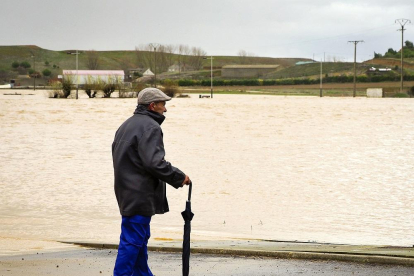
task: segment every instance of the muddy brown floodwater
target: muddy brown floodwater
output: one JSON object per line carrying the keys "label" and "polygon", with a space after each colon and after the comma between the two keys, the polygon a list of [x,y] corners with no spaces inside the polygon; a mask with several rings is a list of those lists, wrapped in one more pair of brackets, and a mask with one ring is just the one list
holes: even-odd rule
{"label": "muddy brown floodwater", "polygon": [[[162,124],[168,160],[188,174],[194,182],[192,202],[195,215],[192,223],[194,239],[256,238],[261,239],[310,241],[341,243],[411,246],[414,242],[414,100],[406,99],[331,98],[236,95],[215,95],[213,99],[199,99],[197,94],[189,98],[174,99],[167,104],[166,121]],[[40,90],[34,95],[0,95],[0,226],[0,238],[15,239],[118,242],[120,230],[120,219],[114,194],[111,152],[111,145],[116,129],[135,109],[136,99],[48,99]],[[170,213],[152,219],[152,239],[181,239],[183,222],[180,213],[186,205],[187,189],[168,189]]]}

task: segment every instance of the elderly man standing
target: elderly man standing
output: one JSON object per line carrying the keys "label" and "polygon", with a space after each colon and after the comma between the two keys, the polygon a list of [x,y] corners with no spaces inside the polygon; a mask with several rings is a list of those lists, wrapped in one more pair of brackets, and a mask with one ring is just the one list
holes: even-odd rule
{"label": "elderly man standing", "polygon": [[133,116],[126,120],[117,131],[112,146],[113,163],[115,180],[114,187],[117,200],[122,217],[120,241],[114,271],[114,276],[129,275],[153,275],[148,266],[147,244],[150,236],[150,225],[151,217],[156,214],[162,214],[169,211],[166,195],[166,182],[175,188],[190,184],[189,177],[164,159],[165,154],[163,140],[163,134],[160,126],[165,118],[163,113],[167,111],[165,104],[172,99],[157,88],[145,88],[138,94],[138,105]]}

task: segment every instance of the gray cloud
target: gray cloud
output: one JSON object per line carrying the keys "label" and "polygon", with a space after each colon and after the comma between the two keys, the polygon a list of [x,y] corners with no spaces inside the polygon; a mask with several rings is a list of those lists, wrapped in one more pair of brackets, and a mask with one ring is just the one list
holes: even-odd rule
{"label": "gray cloud", "polygon": [[[396,31],[400,26],[393,21],[398,18],[410,18],[414,13],[414,3],[410,0],[330,1],[326,0],[304,1],[282,1],[260,0],[255,1],[215,0],[205,1],[195,0],[168,1],[154,0],[150,1],[136,0],[76,0],[68,1],[44,0],[40,1],[22,0],[3,0],[0,21],[0,31],[2,38],[2,45],[35,44],[44,48],[58,50],[64,49],[133,50],[137,45],[152,42],[171,44],[186,44],[203,48],[211,55],[236,55],[239,50],[243,49],[261,56],[286,57],[321,57],[324,52],[346,59],[352,59],[353,47],[347,43],[348,40],[363,39],[366,43],[359,45],[358,51],[360,59],[368,59],[375,52],[385,52],[389,46],[399,50],[401,33]],[[414,25],[407,25],[406,39],[414,40]]]}

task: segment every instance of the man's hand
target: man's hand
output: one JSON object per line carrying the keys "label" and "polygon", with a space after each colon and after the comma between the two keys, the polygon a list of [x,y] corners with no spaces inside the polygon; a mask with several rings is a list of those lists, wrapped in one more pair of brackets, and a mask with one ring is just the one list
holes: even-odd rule
{"label": "man's hand", "polygon": [[188,175],[185,175],[185,178],[182,184],[182,186],[191,184],[191,181]]}

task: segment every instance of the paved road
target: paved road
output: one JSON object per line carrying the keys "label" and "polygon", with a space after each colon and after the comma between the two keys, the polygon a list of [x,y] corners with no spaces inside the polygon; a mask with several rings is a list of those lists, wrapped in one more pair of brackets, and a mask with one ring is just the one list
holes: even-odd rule
{"label": "paved road", "polygon": [[[190,275],[238,275],[242,276],[263,275],[329,275],[342,276],[346,275],[387,276],[394,275],[403,276],[414,275],[414,267],[360,264],[330,261],[316,261],[242,257],[234,257],[215,255],[193,254],[191,258],[191,264]],[[113,266],[116,256],[116,250],[100,250],[79,249],[52,253],[41,253],[29,255],[11,256],[0,256],[0,276],[21,276],[54,275],[71,276],[112,275]],[[181,275],[181,254],[149,252],[150,264],[153,273],[157,276],[167,276]]]}

